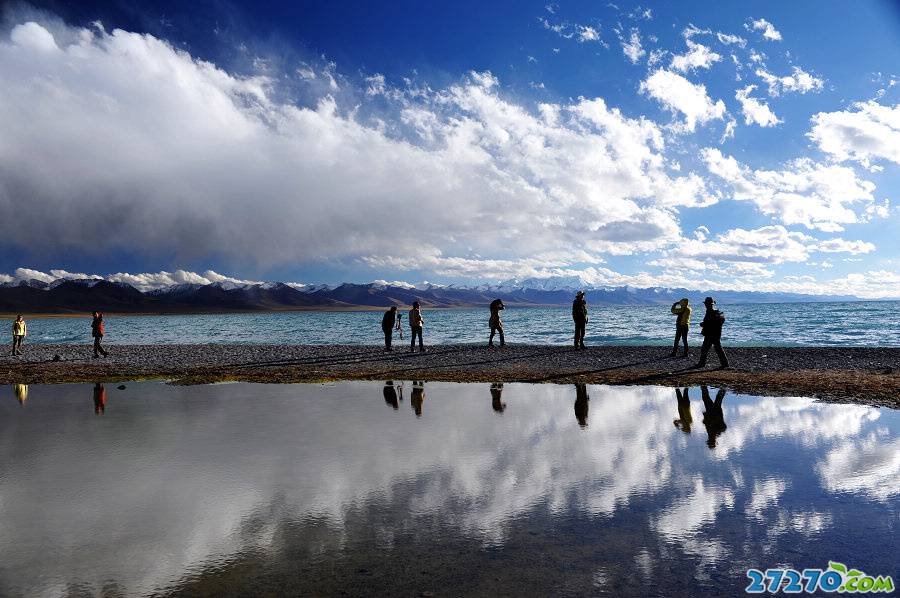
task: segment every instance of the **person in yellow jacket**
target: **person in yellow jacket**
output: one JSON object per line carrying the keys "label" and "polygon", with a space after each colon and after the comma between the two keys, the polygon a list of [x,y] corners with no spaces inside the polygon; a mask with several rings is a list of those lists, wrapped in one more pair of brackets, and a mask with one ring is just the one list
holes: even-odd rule
{"label": "person in yellow jacket", "polygon": [[413,352],[415,351],[416,338],[418,337],[420,352],[426,352],[423,341],[423,331],[424,319],[422,316],[420,305],[418,301],[414,301],[412,308],[409,312],[408,320],[411,331],[411,340],[410,351]]}
{"label": "person in yellow jacket", "polygon": [[688,334],[692,309],[689,305],[689,300],[684,298],[673,304],[671,308],[671,313],[677,316],[676,323],[676,334],[673,349],[669,357],[676,357],[678,349],[679,341],[683,341],[684,352],[682,357],[688,357]]}
{"label": "person in yellow jacket", "polygon": [[12,346],[12,355],[22,355],[22,344],[27,332],[27,326],[22,315],[18,315],[12,326],[13,343]]}

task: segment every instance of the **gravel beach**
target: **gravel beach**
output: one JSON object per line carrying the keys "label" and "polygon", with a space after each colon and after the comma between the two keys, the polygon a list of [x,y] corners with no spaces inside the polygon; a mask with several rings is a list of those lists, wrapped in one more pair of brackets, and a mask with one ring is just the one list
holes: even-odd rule
{"label": "gravel beach", "polygon": [[181,384],[239,381],[283,383],[328,381],[344,379],[416,379],[467,382],[504,382],[687,385],[709,384],[751,394],[812,396],[832,400],[900,407],[900,348],[791,348],[757,347],[727,348],[731,367],[720,371],[714,353],[705,369],[691,369],[698,359],[699,347],[692,349],[689,358],[668,358],[668,348],[644,346],[597,346],[581,351],[559,346],[513,345],[492,349],[482,345],[432,346],[426,354],[398,350],[388,353],[375,346],[232,345],[108,345],[109,357],[94,360],[89,345],[26,345],[24,356],[0,358],[0,383],[114,382],[142,379],[162,379]]}

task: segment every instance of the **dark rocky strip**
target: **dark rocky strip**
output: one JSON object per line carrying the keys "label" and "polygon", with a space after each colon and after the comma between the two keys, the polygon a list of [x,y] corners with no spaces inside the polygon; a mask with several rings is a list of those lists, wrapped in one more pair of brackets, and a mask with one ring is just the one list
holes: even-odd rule
{"label": "dark rocky strip", "polygon": [[900,348],[837,348],[815,347],[793,348],[755,347],[727,348],[732,367],[721,371],[713,353],[706,369],[691,369],[698,359],[699,348],[692,348],[689,358],[668,358],[668,347],[630,346],[591,347],[582,351],[560,346],[513,345],[492,349],[479,345],[432,346],[426,354],[396,350],[390,354],[375,346],[231,345],[108,345],[110,357],[93,360],[90,345],[27,345],[23,357],[0,356],[0,384],[26,383],[113,382],[142,379],[163,379],[183,384],[235,381],[286,383],[355,379],[415,379],[467,382],[504,382],[687,385],[709,384],[751,394],[812,396],[832,400],[900,407]]}

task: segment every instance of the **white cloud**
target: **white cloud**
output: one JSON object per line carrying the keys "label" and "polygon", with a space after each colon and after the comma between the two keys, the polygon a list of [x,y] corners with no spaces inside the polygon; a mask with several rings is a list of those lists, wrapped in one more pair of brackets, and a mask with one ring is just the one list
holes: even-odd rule
{"label": "white cloud", "polygon": [[578,42],[584,42],[599,41],[600,39],[599,31],[595,28],[590,26],[577,25],[576,28]]}
{"label": "white cloud", "polygon": [[673,113],[680,112],[684,117],[684,122],[679,126],[683,130],[689,132],[694,131],[697,125],[701,125],[711,120],[722,119],[726,112],[726,107],[720,99],[714,103],[710,98],[704,85],[692,83],[682,76],[667,70],[661,69],[656,71],[640,84],[640,91],[659,101],[668,110]]}
{"label": "white cloud", "polygon": [[381,74],[376,74],[365,78],[368,85],[366,91],[366,95],[384,95],[386,88],[385,76]]}
{"label": "white cloud", "polygon": [[711,50],[706,46],[695,42],[689,38],[685,40],[688,47],[688,53],[673,56],[671,63],[671,68],[681,72],[686,72],[700,68],[709,69],[716,62],[721,61],[721,56]]}
{"label": "white cloud", "polygon": [[[18,282],[32,280],[37,280],[48,284],[63,280],[84,280],[91,279],[128,284],[144,292],[182,284],[193,284],[206,285],[214,283],[219,283],[238,286],[262,284],[262,281],[245,280],[220,274],[212,270],[207,270],[201,274],[178,269],[172,272],[162,271],[155,273],[146,273],[132,274],[120,272],[106,275],[79,273],[74,273],[59,269],[53,269],[47,272],[26,268],[17,268],[12,276],[0,275],[0,282]],[[292,286],[299,287],[305,286],[300,283],[288,283]]]}
{"label": "white cloud", "polygon": [[747,24],[745,26],[748,30],[761,31],[764,38],[770,41],[781,41],[782,37],[781,33],[775,29],[774,25],[763,18],[752,20]]}
{"label": "white cloud", "polygon": [[900,104],[885,106],[873,101],[855,104],[848,110],[833,112],[819,112],[811,118],[812,128],[808,135],[822,150],[837,160],[855,160],[870,168],[870,161],[881,159],[900,164]]}
{"label": "white cloud", "polygon": [[[752,201],[763,214],[772,216],[785,224],[800,224],[810,228],[831,232],[842,230],[844,225],[865,221],[864,209],[873,203],[874,183],[858,179],[853,169],[841,166],[820,164],[804,157],[788,163],[785,170],[752,170],[731,157],[726,157],[716,148],[706,148],[700,154],[712,174],[718,176],[730,186],[732,199]],[[856,212],[856,204],[862,205],[863,210]]]}
{"label": "white cloud", "polygon": [[636,28],[632,28],[627,42],[620,34],[620,41],[624,55],[635,65],[646,53],[641,44],[641,40],[639,32]]}
{"label": "white cloud", "polygon": [[792,69],[792,74],[780,77],[772,74],[762,68],[756,69],[756,75],[760,77],[768,86],[769,95],[774,97],[784,93],[796,92],[802,94],[819,91],[824,87],[824,81],[805,71],[801,67],[794,66]]}
{"label": "white cloud", "polygon": [[[4,240],[16,246],[29,247],[40,237],[47,252],[89,251],[126,249],[150,256],[176,247],[181,260],[196,260],[214,254],[264,266],[302,261],[351,259],[360,255],[418,255],[423,237],[450,255],[502,255],[511,259],[579,244],[595,251],[631,252],[660,246],[680,236],[675,206],[709,203],[700,177],[672,177],[666,169],[662,131],[646,118],[627,118],[598,97],[556,107],[557,122],[544,120],[554,109],[535,114],[502,96],[497,76],[477,72],[444,90],[416,89],[396,100],[392,88],[385,98],[397,105],[397,125],[411,128],[416,140],[386,135],[384,122],[370,126],[327,94],[311,107],[278,103],[266,78],[237,78],[154,37],[116,30],[108,34],[80,31],[77,42],[49,52],[9,41],[0,43],[0,98],[6,114],[0,122],[0,160],[9,172],[0,186],[0,217],[18,222]],[[717,115],[717,104],[698,109],[684,103],[690,127]],[[395,235],[398,216],[417,236]],[[382,93],[382,78],[375,74],[367,82],[373,93]],[[497,220],[505,221],[501,234],[495,234]]]}
{"label": "white cloud", "polygon": [[768,105],[755,98],[750,97],[750,93],[757,87],[753,85],[750,85],[742,89],[737,90],[735,98],[740,102],[746,125],[757,124],[761,127],[771,127],[781,122]]}
{"label": "white cloud", "polygon": [[721,32],[717,32],[716,36],[719,42],[726,45],[730,45],[735,44],[742,48],[746,46],[747,40],[739,36],[731,34],[726,34]]}

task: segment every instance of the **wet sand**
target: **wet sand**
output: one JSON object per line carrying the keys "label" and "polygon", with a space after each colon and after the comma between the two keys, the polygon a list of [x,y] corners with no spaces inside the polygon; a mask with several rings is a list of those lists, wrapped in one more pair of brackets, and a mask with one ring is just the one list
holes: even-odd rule
{"label": "wet sand", "polygon": [[509,345],[502,349],[476,345],[432,346],[427,353],[409,353],[407,348],[388,353],[376,346],[218,345],[108,345],[110,357],[92,360],[90,345],[26,345],[24,357],[0,356],[0,384],[26,383],[113,382],[143,379],[163,379],[182,384],[239,381],[283,383],[296,382],[319,382],[347,379],[415,379],[466,382],[533,382],[610,384],[713,385],[748,394],[812,396],[832,400],[900,407],[900,349],[896,348],[757,347],[727,348],[731,367],[722,371],[713,352],[705,369],[691,369],[698,359],[699,347],[691,349],[689,358],[668,358],[669,348],[654,346],[597,346],[581,351],[559,346]]}

